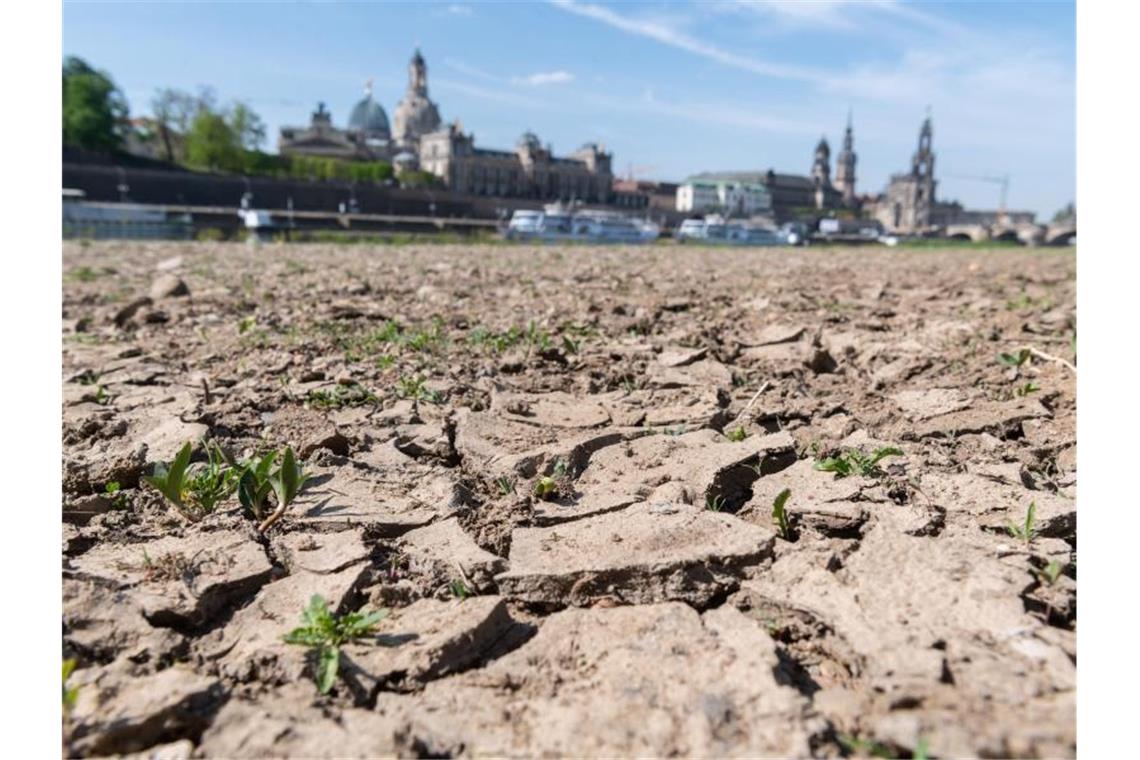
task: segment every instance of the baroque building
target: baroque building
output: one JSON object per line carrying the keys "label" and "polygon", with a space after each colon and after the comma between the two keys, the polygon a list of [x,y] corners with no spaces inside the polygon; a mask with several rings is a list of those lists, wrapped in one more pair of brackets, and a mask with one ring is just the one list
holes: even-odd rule
{"label": "baroque building", "polygon": [[940,221],[936,212],[934,166],[935,157],[932,148],[932,123],[929,114],[924,121],[920,130],[917,150],[912,157],[910,172],[892,175],[885,193],[876,204],[875,217],[887,228],[895,232],[912,233],[923,231]]}
{"label": "baroque building", "polygon": [[281,127],[278,140],[278,152],[284,155],[299,155],[346,160],[370,161],[388,159],[390,152],[390,136],[387,117],[382,107],[373,99],[370,82],[366,88],[365,97],[354,106],[347,129],[339,129],[333,125],[331,115],[322,101],[313,113],[308,127]]}
{"label": "baroque building", "polygon": [[446,186],[454,191],[475,194],[538,199],[606,203],[612,194],[612,154],[606,153],[603,146],[589,143],[566,157],[556,157],[549,146],[544,147],[533,133],[527,132],[520,137],[513,151],[498,150],[475,147],[474,135],[463,131],[461,124],[454,122],[441,130],[422,136],[419,143],[419,157],[422,168],[441,178]]}
{"label": "baroque building", "polygon": [[856,175],[855,169],[856,163],[856,156],[853,146],[853,131],[851,115],[849,111],[842,149],[836,159],[836,168],[835,187],[841,194],[843,206],[852,207],[859,205],[855,189]]}
{"label": "baroque building", "polygon": [[417,48],[409,64],[409,79],[407,89],[403,98],[395,109],[395,140],[399,148],[416,152],[418,148],[419,139],[424,135],[438,130],[442,122],[436,104],[428,97],[427,71],[426,62]]}

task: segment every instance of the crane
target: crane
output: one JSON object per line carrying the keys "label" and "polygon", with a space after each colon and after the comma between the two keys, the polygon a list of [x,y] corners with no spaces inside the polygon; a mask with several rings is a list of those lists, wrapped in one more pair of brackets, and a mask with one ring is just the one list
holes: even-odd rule
{"label": "crane", "polygon": [[947,175],[948,178],[987,182],[1001,185],[999,209],[999,218],[1004,218],[1006,211],[1006,204],[1009,182],[1009,175],[1005,174],[1000,176],[956,175]]}

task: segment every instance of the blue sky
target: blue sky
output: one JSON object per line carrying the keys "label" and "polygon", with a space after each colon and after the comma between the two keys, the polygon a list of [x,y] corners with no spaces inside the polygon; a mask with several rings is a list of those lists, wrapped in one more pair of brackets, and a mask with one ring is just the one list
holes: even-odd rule
{"label": "blue sky", "polygon": [[702,170],[761,169],[808,173],[816,141],[825,134],[837,153],[849,107],[854,115],[858,192],[881,192],[890,174],[907,168],[927,105],[932,109],[939,195],[979,209],[997,207],[999,187],[963,177],[1010,175],[1009,206],[1049,215],[1075,197],[1075,6],[1068,2],[916,3],[896,0],[759,2],[718,0],[684,3],[606,3],[584,0],[526,3],[64,3],[64,51],[110,72],[126,95],[134,115],[147,113],[156,88],[212,86],[222,101],[247,100],[268,124],[272,150],[279,126],[306,124],[317,101],[324,101],[341,126],[369,77],[390,118],[406,84],[408,58],[418,43],[428,62],[430,92],[446,121],[458,119],[483,147],[509,147],[528,128],[563,154],[590,140],[606,143],[619,173],[674,180]]}

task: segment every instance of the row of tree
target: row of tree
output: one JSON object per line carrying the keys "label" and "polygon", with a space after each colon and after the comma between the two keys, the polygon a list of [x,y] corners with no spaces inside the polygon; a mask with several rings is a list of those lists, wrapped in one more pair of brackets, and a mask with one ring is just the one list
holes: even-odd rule
{"label": "row of tree", "polygon": [[[195,169],[265,176],[381,183],[394,178],[392,165],[385,161],[362,162],[303,156],[284,156],[265,153],[260,149],[266,138],[265,124],[247,103],[237,101],[221,106],[212,90],[204,87],[196,94],[169,88],[159,90],[151,101],[152,117],[130,121],[127,101],[108,73],[96,70],[80,58],[68,57],[63,66],[63,144],[104,152],[122,151],[130,141],[157,146],[161,158]],[[435,176],[421,172],[404,172],[399,178],[403,185],[418,187],[439,184]]]}

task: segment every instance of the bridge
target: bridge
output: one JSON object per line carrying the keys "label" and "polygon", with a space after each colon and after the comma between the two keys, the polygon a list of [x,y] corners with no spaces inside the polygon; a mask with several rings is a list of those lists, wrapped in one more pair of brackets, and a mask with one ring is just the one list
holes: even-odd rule
{"label": "bridge", "polygon": [[994,241],[1017,242],[1026,245],[1047,245],[1052,246],[1075,245],[1077,233],[1076,220],[1071,219],[1045,225],[1030,223],[1013,224],[1001,222],[990,224],[952,224],[947,226],[944,231],[947,238],[977,242]]}

